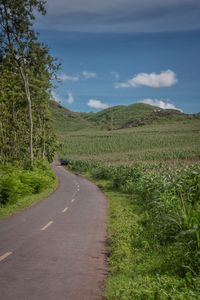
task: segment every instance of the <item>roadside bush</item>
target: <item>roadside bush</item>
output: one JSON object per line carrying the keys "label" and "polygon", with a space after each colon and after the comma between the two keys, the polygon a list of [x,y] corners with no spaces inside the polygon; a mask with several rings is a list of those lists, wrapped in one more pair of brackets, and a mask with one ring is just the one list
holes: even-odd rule
{"label": "roadside bush", "polygon": [[89,168],[88,162],[76,160],[76,161],[71,160],[73,161],[69,161],[68,166],[70,170],[71,168],[71,170],[76,172],[79,173],[87,172]]}
{"label": "roadside bush", "polygon": [[55,181],[55,176],[51,170],[48,164],[41,162],[36,162],[32,169],[22,169],[19,167],[13,166],[7,165],[9,166],[2,166],[0,169],[0,205],[14,204],[16,202],[21,198],[31,194],[35,194],[39,193],[44,190]]}
{"label": "roadside bush", "polygon": [[[113,189],[132,195],[137,195],[138,204],[145,213],[145,217],[141,222],[142,226],[146,228],[154,241],[165,247],[171,247],[173,254],[170,261],[177,266],[173,268],[180,276],[186,276],[190,271],[193,275],[200,274],[200,181],[200,167],[196,165],[178,171],[162,170],[152,171],[138,165],[129,167],[127,166],[106,166],[99,164],[94,164],[81,161],[74,161],[72,164],[72,169],[80,170],[83,172],[87,171],[96,179],[110,179]],[[162,267],[165,268],[169,261]]]}

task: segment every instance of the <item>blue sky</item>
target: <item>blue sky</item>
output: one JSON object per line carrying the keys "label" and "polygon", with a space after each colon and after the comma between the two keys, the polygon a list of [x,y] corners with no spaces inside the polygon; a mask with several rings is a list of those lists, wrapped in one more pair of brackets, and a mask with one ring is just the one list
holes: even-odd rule
{"label": "blue sky", "polygon": [[47,0],[47,16],[39,19],[37,26],[42,41],[49,45],[52,55],[61,59],[62,67],[60,77],[61,81],[53,92],[54,97],[65,106],[74,111],[97,111],[108,106],[131,104],[140,101],[159,105],[163,107],[176,107],[188,113],[200,112],[200,17],[200,2],[195,0],[175,0],[171,1],[154,0],[150,1],[144,0],[114,0],[110,1],[82,0],[59,0],[55,1]]}

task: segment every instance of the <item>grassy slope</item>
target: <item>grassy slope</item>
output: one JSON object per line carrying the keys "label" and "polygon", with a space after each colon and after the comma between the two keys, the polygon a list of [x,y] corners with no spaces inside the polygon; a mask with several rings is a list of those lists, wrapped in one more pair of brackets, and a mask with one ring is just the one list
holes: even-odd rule
{"label": "grassy slope", "polygon": [[51,104],[52,111],[54,124],[56,129],[59,134],[64,134],[71,131],[77,131],[90,128],[91,129],[107,130],[124,128],[135,127],[146,124],[165,122],[170,120],[173,121],[187,120],[189,118],[193,118],[193,116],[186,115],[179,112],[175,110],[162,110],[156,107],[145,104],[139,103],[127,106],[117,106],[106,109],[101,111],[97,113],[76,113],[62,107],[61,105],[54,101],[52,101]]}
{"label": "grassy slope", "polygon": [[61,136],[65,134],[70,131],[71,132],[81,130],[81,129],[89,126],[90,125],[88,121],[81,117],[81,114],[72,112],[71,111],[67,109],[62,107],[61,105],[54,101],[51,102],[51,107],[54,127],[58,135]]}
{"label": "grassy slope", "polygon": [[117,106],[106,109],[93,115],[88,117],[87,119],[97,125],[101,128],[106,129],[116,129],[132,127],[136,127],[145,124],[149,124],[155,121],[160,121],[163,119],[170,118],[175,120],[184,119],[188,116],[174,110],[168,110],[166,115],[166,111],[156,108],[158,107],[151,106],[147,104],[138,103],[133,105],[125,106]]}

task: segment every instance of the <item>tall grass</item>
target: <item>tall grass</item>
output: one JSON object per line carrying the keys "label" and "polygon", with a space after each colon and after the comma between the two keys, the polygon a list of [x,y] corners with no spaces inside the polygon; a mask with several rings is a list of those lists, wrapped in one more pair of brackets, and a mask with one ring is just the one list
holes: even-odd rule
{"label": "tall grass", "polygon": [[[130,219],[130,225],[126,224],[127,220],[123,218],[123,224],[115,223],[115,228],[112,232],[114,241],[117,245],[118,252],[114,251],[112,258],[115,263],[115,268],[119,268],[123,267],[121,260],[125,263],[133,259],[132,255],[133,249],[137,248],[134,243],[142,245],[155,252],[155,245],[165,253],[165,260],[162,258],[160,262],[154,262],[158,273],[165,275],[169,274],[175,278],[171,283],[170,292],[172,295],[173,284],[180,282],[184,279],[184,286],[189,289],[188,283],[192,283],[195,291],[195,281],[199,282],[200,270],[200,168],[199,164],[177,170],[172,169],[171,171],[162,169],[158,170],[151,170],[139,165],[130,167],[126,166],[113,166],[107,167],[100,164],[94,163],[89,164],[82,161],[71,161],[69,166],[74,170],[81,172],[89,172],[94,179],[100,179],[109,180],[111,190],[123,193],[134,199],[134,203],[139,209],[141,215],[139,224],[135,225],[135,219],[131,220],[128,216],[133,214],[136,219],[138,215],[133,205],[128,207],[124,204],[124,211],[128,210],[125,216]],[[148,239],[144,238],[145,234],[141,232],[144,239],[137,242],[137,237],[132,238],[133,233],[128,227],[140,226],[141,231],[146,230],[148,234]],[[123,244],[123,242],[118,234],[124,231],[123,226],[127,227],[122,237],[127,239],[125,244],[132,242],[134,244],[128,246]],[[160,299],[179,299],[177,293],[176,298],[157,298]],[[169,289],[169,283],[165,282],[163,276],[163,284],[167,284]],[[115,298],[109,299],[129,299],[129,298]],[[190,295],[185,290],[184,295]],[[163,294],[158,290],[158,295]],[[129,272],[134,272],[134,270],[129,270]],[[167,276],[165,280],[170,280]],[[156,283],[151,282],[151,286]],[[153,293],[154,297],[157,294]]]}

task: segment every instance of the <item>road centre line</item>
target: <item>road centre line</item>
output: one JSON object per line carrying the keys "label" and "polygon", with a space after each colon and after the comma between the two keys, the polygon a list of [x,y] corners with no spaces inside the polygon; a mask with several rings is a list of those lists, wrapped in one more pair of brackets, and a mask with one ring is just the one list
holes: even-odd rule
{"label": "road centre line", "polygon": [[0,257],[0,263],[2,261],[12,254],[12,252],[8,252],[6,253],[1,256]]}
{"label": "road centre line", "polygon": [[76,199],[72,199],[71,202],[74,202],[75,200]]}
{"label": "road centre line", "polygon": [[45,226],[40,229],[42,231],[46,230],[47,228],[53,224],[53,221],[50,221],[50,222],[45,225]]}
{"label": "road centre line", "polygon": [[68,210],[68,207],[67,207],[61,211],[64,213]]}

